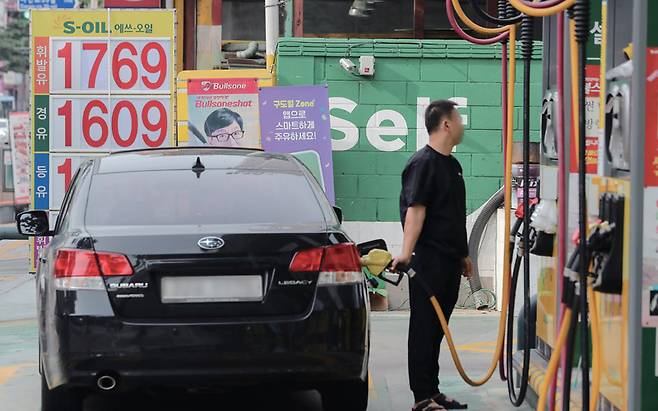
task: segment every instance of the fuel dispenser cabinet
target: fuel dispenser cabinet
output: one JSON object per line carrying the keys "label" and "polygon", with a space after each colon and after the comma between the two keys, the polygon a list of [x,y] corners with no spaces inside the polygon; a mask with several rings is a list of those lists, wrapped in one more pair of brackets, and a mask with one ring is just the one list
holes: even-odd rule
{"label": "fuel dispenser cabinet", "polygon": [[600,354],[601,382],[599,400],[600,409],[627,410],[624,385],[627,379],[625,365],[628,351],[627,334],[628,310],[624,308],[628,303],[629,255],[629,243],[630,179],[631,164],[630,149],[632,80],[633,72],[632,63],[623,52],[632,41],[632,8],[625,5],[623,1],[609,1],[603,11],[607,13],[606,42],[604,51],[606,64],[603,68],[605,83],[601,96],[603,131],[600,136],[599,143],[600,162],[597,177],[593,179],[589,194],[590,223],[595,227],[589,235],[601,239],[595,244],[589,244],[592,261],[590,268],[593,284],[595,300],[591,302],[592,308],[598,310],[598,327],[600,331]]}
{"label": "fuel dispenser cabinet", "polygon": [[[588,233],[589,276],[593,296],[589,303],[590,326],[598,331],[592,346],[597,345],[597,367],[591,371],[601,377],[595,409],[607,411],[658,411],[658,373],[656,329],[658,325],[658,24],[658,0],[591,0],[590,5],[590,40],[586,47],[585,87],[586,93],[586,185]],[[572,101],[569,68],[568,26],[554,17],[544,18],[544,90],[541,114],[541,136],[540,199],[556,201],[559,225],[552,257],[543,258],[539,266],[537,321],[537,349],[532,358],[533,375],[541,374],[556,345],[557,330],[561,314],[560,296],[566,257],[577,247],[571,240],[578,227],[578,184],[577,149],[572,123]],[[574,379],[571,388],[571,408],[585,409],[578,396],[580,380]],[[531,376],[530,386],[536,391],[538,385]],[[632,59],[638,52],[647,62]],[[558,61],[563,61],[561,76]]]}
{"label": "fuel dispenser cabinet", "polygon": [[[658,50],[658,32],[654,24],[658,16],[658,2],[642,0],[608,0],[604,11],[607,22],[605,48],[605,92],[601,95],[603,131],[599,141],[601,155],[598,176],[593,178],[589,194],[591,230],[588,244],[591,258],[590,272],[595,299],[592,303],[598,311],[601,385],[598,406],[600,410],[614,410],[641,411],[658,410],[658,369],[656,361],[656,327],[658,322],[651,319],[651,297],[653,284],[658,284],[658,275],[654,275],[652,261],[658,261],[658,193],[658,175],[654,174],[658,155],[656,122],[658,103],[651,80],[651,73],[658,68],[658,62],[652,62],[652,50]],[[634,138],[644,140],[644,149],[633,148]],[[638,318],[633,306],[642,304],[642,318]],[[639,54],[646,58],[646,63],[633,58]],[[642,125],[646,128],[646,133],[637,133]],[[637,175],[644,176],[644,181],[638,180]],[[645,33],[639,27],[649,27]],[[634,295],[634,289],[641,292]]]}
{"label": "fuel dispenser cabinet", "polygon": [[[558,177],[559,139],[563,137],[561,126],[563,120],[559,111],[560,107],[559,102],[562,97],[558,88],[558,70],[556,64],[543,64],[543,73],[544,95],[542,101],[540,127],[540,200],[558,202]],[[555,342],[559,308],[557,273],[557,247],[553,247],[553,257],[537,257],[535,266],[538,270],[536,331],[537,339],[537,355],[544,361],[549,361]],[[543,61],[557,62],[558,50],[558,16],[544,17],[543,32]]]}

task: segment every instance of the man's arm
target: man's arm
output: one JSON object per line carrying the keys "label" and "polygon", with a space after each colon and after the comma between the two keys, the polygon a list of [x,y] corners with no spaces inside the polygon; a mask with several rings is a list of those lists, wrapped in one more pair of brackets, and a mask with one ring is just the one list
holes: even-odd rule
{"label": "man's arm", "polygon": [[411,261],[413,252],[419,237],[422,231],[426,214],[426,206],[418,204],[416,204],[408,208],[406,215],[403,236],[403,247],[401,255],[394,259],[391,268],[395,270],[398,264],[409,265]]}

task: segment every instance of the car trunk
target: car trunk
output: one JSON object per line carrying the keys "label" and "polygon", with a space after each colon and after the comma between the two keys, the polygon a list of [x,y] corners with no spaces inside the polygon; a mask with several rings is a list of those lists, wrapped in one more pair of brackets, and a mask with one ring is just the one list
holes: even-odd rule
{"label": "car trunk", "polygon": [[[304,317],[312,310],[319,272],[291,273],[288,268],[296,251],[326,245],[327,235],[317,228],[313,231],[289,227],[272,230],[234,230],[229,234],[220,234],[196,227],[190,229],[174,226],[169,228],[132,229],[117,227],[91,229],[96,251],[104,251],[124,254],[129,258],[134,270],[133,276],[105,277],[105,285],[117,316],[129,320],[138,321],[235,322],[286,320]],[[224,244],[216,250],[204,250],[198,242],[205,237],[221,238]]]}

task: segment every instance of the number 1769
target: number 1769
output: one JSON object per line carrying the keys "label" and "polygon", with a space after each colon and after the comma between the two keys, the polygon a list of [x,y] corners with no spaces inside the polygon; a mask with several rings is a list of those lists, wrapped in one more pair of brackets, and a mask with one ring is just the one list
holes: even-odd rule
{"label": "number 1769", "polygon": [[53,44],[51,91],[60,92],[114,90],[120,92],[140,91],[168,93],[170,88],[170,53],[168,40],[155,41],[138,39],[129,41],[103,40],[94,40],[84,39],[84,41],[77,40],[55,40]]}

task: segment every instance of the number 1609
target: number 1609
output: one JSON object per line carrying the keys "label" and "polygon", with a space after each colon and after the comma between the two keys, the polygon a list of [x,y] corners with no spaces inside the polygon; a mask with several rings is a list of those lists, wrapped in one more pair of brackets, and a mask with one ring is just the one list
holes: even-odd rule
{"label": "number 1609", "polygon": [[168,97],[160,99],[149,97],[135,96],[128,98],[124,97],[88,96],[77,98],[51,96],[50,117],[50,151],[112,151],[139,148],[155,148],[169,145],[170,114]]}

